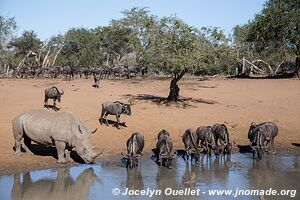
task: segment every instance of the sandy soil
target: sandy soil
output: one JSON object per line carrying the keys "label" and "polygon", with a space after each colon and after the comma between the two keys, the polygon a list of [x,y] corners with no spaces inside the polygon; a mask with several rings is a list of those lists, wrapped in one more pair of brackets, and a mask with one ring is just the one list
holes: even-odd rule
{"label": "sandy soil", "polygon": [[[229,128],[231,139],[234,144],[234,150],[238,151],[237,145],[248,145],[247,134],[250,122],[274,121],[278,124],[280,131],[275,143],[277,150],[299,152],[299,148],[295,147],[290,143],[300,143],[299,135],[300,131],[300,79],[276,80],[229,80],[215,79],[200,81],[196,78],[186,78],[180,82],[181,93],[182,97],[191,99],[177,105],[160,105],[154,102],[167,95],[170,80],[162,80],[147,79],[143,80],[140,78],[135,80],[101,80],[100,89],[93,88],[91,79],[78,79],[70,82],[61,80],[14,80],[0,79],[0,170],[0,174],[6,174],[18,171],[25,171],[29,169],[38,169],[58,166],[53,156],[25,155],[20,157],[14,155],[13,148],[14,142],[11,125],[12,119],[19,113],[30,108],[43,109],[43,94],[46,87],[55,85],[65,91],[60,104],[61,111],[71,111],[81,118],[90,130],[98,127],[98,132],[92,136],[92,142],[98,147],[105,150],[100,160],[106,160],[113,156],[119,155],[126,150],[125,142],[133,132],[138,131],[145,136],[145,152],[150,152],[155,146],[157,133],[164,128],[170,132],[176,149],[183,149],[181,137],[185,129],[190,128],[194,129],[201,125],[211,125],[215,123],[225,123]],[[98,119],[100,112],[100,106],[103,101],[117,101],[132,102],[132,116],[121,116],[121,120],[126,122],[127,127],[123,127],[119,130],[112,126],[100,125]],[[115,117],[111,116],[107,118],[115,121]]]}

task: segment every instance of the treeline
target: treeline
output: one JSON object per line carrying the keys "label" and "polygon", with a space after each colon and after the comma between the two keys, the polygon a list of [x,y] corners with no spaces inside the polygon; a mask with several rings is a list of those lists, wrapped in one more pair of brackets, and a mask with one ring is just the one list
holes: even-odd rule
{"label": "treeline", "polygon": [[62,35],[56,35],[45,41],[41,41],[34,31],[24,31],[20,37],[14,37],[17,26],[14,18],[0,16],[0,40],[1,46],[0,51],[1,61],[0,65],[15,68],[26,66],[38,68],[48,68],[56,66],[89,67],[109,67],[121,65],[126,66],[144,66],[173,75],[174,87],[184,74],[189,72],[195,75],[208,74],[234,74],[237,63],[244,57],[250,60],[264,60],[266,69],[277,65],[284,60],[294,61],[300,54],[300,0],[268,0],[265,4],[263,9],[254,19],[243,25],[237,25],[233,30],[233,36],[226,36],[219,27],[203,27],[199,29],[187,24],[176,16],[164,17],[160,18],[152,14],[145,8],[133,8],[122,12],[123,18],[111,21],[109,26],[100,26],[93,29],[79,28],[72,28]]}
{"label": "treeline", "polygon": [[300,54],[300,13],[300,0],[281,1],[277,0],[268,0],[263,9],[252,21],[244,25],[237,25],[233,30],[233,36],[226,36],[220,28],[212,27],[203,27],[199,29],[190,26],[180,19],[174,16],[158,18],[150,13],[144,8],[134,8],[122,12],[124,17],[117,20],[112,20],[109,26],[99,26],[94,29],[78,28],[72,28],[63,35],[52,36],[48,41],[41,41],[34,31],[24,31],[20,37],[13,37],[17,27],[14,18],[7,18],[0,16],[1,28],[0,36],[1,48],[1,65],[6,64],[16,68],[28,53],[33,53],[27,57],[34,57],[34,59],[27,59],[25,64],[38,67],[51,67],[55,65],[70,65],[76,67],[90,67],[106,65],[112,66],[117,64],[134,65],[141,65],[159,69],[168,72],[172,72],[186,68],[196,74],[216,74],[223,73],[227,74],[234,73],[235,63],[245,57],[250,60],[261,59],[273,65],[277,64],[284,59],[293,59]]}

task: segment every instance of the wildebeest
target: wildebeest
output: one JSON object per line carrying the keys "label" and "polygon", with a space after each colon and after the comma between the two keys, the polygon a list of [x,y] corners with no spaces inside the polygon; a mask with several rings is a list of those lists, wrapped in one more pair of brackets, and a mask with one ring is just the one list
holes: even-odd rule
{"label": "wildebeest", "polygon": [[113,74],[114,76],[118,75],[119,77],[119,78],[126,72],[126,68],[125,67],[120,65],[121,66],[116,66],[112,68]]}
{"label": "wildebeest", "polygon": [[162,164],[169,168],[172,168],[172,163],[174,158],[176,158],[176,152],[173,151],[173,144],[170,138],[170,135],[168,131],[164,130],[160,131],[158,134],[157,140],[158,139],[156,146],[157,152],[156,156],[157,158],[157,162],[158,164]]}
{"label": "wildebeest", "polygon": [[61,97],[64,93],[64,91],[60,92],[59,91],[57,87],[54,86],[50,88],[46,88],[44,92],[45,94],[44,103],[44,107],[48,108],[48,99],[53,99],[53,108],[54,110],[58,110],[58,108],[56,106],[56,100],[58,100],[58,102],[61,102]]}
{"label": "wildebeest", "polygon": [[148,74],[148,67],[141,67],[142,77],[145,77],[143,76]]}
{"label": "wildebeest", "polygon": [[189,155],[191,155],[191,162],[193,159],[194,158],[196,163],[198,163],[200,159],[200,149],[198,147],[197,142],[198,138],[197,134],[196,134],[191,130],[193,129],[187,129],[183,135],[182,138],[183,143],[184,143],[186,155],[186,161],[190,160],[189,159]]}
{"label": "wildebeest", "polygon": [[127,144],[127,154],[123,156],[126,160],[126,167],[129,169],[133,169],[137,167],[138,167],[139,160],[143,154],[142,152],[144,147],[144,138],[140,133],[136,132],[131,135],[131,136],[127,141],[126,146]]}
{"label": "wildebeest", "polygon": [[94,80],[94,85],[93,86],[97,88],[99,88],[99,83],[101,78],[101,74],[99,73],[95,73],[93,74]]}
{"label": "wildebeest", "polygon": [[[211,126],[201,126],[196,129],[196,133],[198,137],[198,139],[197,143],[199,147],[199,141],[202,149],[203,146],[204,148],[209,155],[211,155],[211,150],[216,150],[216,144],[212,128]],[[216,151],[215,152],[216,154]]]}
{"label": "wildebeest", "polygon": [[276,124],[272,122],[265,122],[257,125],[255,122],[252,122],[249,129],[248,134],[248,139],[250,140],[254,155],[257,154],[258,158],[258,159],[262,159],[262,157],[263,151],[267,150],[268,152],[273,151],[271,152],[276,153],[274,146],[274,139],[278,134],[278,128]]}
{"label": "wildebeest", "polygon": [[135,66],[130,66],[132,67],[128,67],[126,70],[126,73],[128,80],[131,76],[132,74],[135,78],[136,76],[140,71],[141,69],[141,67]]}
{"label": "wildebeest", "polygon": [[[49,146],[55,146],[57,151],[58,159],[58,163],[65,163],[72,160],[70,157],[70,152],[72,149],[76,151],[79,156],[87,163],[92,163],[96,157],[101,153],[93,147],[90,141],[90,134],[96,132],[97,129],[92,132],[88,130],[79,118],[70,112],[65,112],[53,113],[42,110],[28,110],[14,117],[12,124],[13,132],[15,140],[15,155],[22,155],[21,146],[24,148],[27,153],[33,153],[30,151],[31,141],[33,141],[38,144]],[[21,143],[24,137],[24,145]]]}
{"label": "wildebeest", "polygon": [[232,146],[229,139],[229,133],[227,128],[225,124],[214,124],[212,127],[212,128],[214,135],[217,148],[217,153],[221,153],[223,152],[225,154],[230,154]]}
{"label": "wildebeest", "polygon": [[102,124],[103,116],[104,116],[106,121],[106,125],[108,125],[107,116],[108,115],[115,115],[116,117],[117,122],[116,126],[119,130],[119,118],[121,114],[125,114],[131,116],[131,108],[129,104],[122,103],[122,102],[117,101],[115,102],[104,102],[102,105],[102,110],[101,115],[99,119],[101,126]]}
{"label": "wildebeest", "polygon": [[74,78],[74,71],[75,71],[73,67],[69,66],[64,66],[60,68],[61,72],[61,73],[65,75],[65,80],[66,80],[68,79],[68,75],[69,77],[69,81]]}

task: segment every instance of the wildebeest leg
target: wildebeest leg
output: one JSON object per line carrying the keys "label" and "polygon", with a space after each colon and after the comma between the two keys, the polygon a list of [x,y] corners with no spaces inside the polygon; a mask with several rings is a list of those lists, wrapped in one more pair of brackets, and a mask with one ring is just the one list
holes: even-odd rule
{"label": "wildebeest leg", "polygon": [[107,118],[108,114],[107,112],[104,116],[105,117],[106,125],[109,126]]}
{"label": "wildebeest leg", "polygon": [[44,107],[48,108],[48,99],[46,95],[45,94],[44,103]]}
{"label": "wildebeest leg", "polygon": [[57,150],[58,160],[57,162],[60,163],[66,163],[67,161],[65,157],[66,143],[62,141],[55,141],[55,145]]}
{"label": "wildebeest leg", "polygon": [[119,127],[119,117],[121,116],[116,115],[117,125],[116,124],[117,129],[121,129]]}
{"label": "wildebeest leg", "polygon": [[22,146],[26,152],[27,153],[31,155],[33,155],[33,154],[29,148],[29,147],[31,144],[31,140],[25,133],[24,138],[24,145],[22,145]]}
{"label": "wildebeest leg", "polygon": [[186,159],[185,157],[186,160],[184,161],[188,162],[189,160],[189,149],[187,148],[185,149],[186,153]]}
{"label": "wildebeest leg", "polygon": [[54,99],[53,102],[53,107],[56,108],[56,99]]}
{"label": "wildebeest leg", "polygon": [[205,142],[208,155],[211,156],[211,150],[208,146],[208,142],[207,141]]}
{"label": "wildebeest leg", "polygon": [[101,115],[99,119],[101,126],[103,124],[102,119],[103,121],[103,117],[105,113],[104,109],[102,107]]}
{"label": "wildebeest leg", "polygon": [[274,146],[274,139],[275,138],[271,139],[271,147],[274,155],[275,154],[277,153]]}
{"label": "wildebeest leg", "polygon": [[156,163],[160,165],[160,158],[161,160],[160,155],[160,151],[156,156]]}

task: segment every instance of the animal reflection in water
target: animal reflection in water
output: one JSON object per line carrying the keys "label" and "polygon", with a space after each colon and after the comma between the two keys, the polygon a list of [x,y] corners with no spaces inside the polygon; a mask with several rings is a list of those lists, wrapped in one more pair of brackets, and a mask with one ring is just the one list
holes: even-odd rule
{"label": "animal reflection in water", "polygon": [[221,183],[225,183],[229,174],[229,169],[232,165],[231,159],[231,155],[226,155],[228,156],[222,156],[221,155],[219,159],[212,159],[212,158],[208,156],[204,156],[202,157],[200,166],[200,168],[198,164],[186,164],[184,173],[182,179],[182,184],[186,186],[186,187],[195,188],[199,182],[204,182],[209,183],[215,180],[217,180]]}
{"label": "animal reflection in water", "polygon": [[70,176],[69,168],[58,168],[57,177],[53,179],[42,178],[36,181],[33,181],[29,172],[23,175],[23,182],[20,181],[20,173],[14,174],[14,182],[11,195],[11,199],[15,200],[20,199],[25,199],[38,200],[46,198],[55,200],[59,199],[70,200],[79,200],[88,198],[90,189],[94,184],[97,179],[97,177],[92,168],[85,169],[75,180]]}
{"label": "animal reflection in water", "polygon": [[144,189],[144,184],[142,175],[141,170],[142,169],[138,169],[136,170],[127,170],[126,189],[127,187],[129,191],[130,190],[139,190],[139,191]]}

